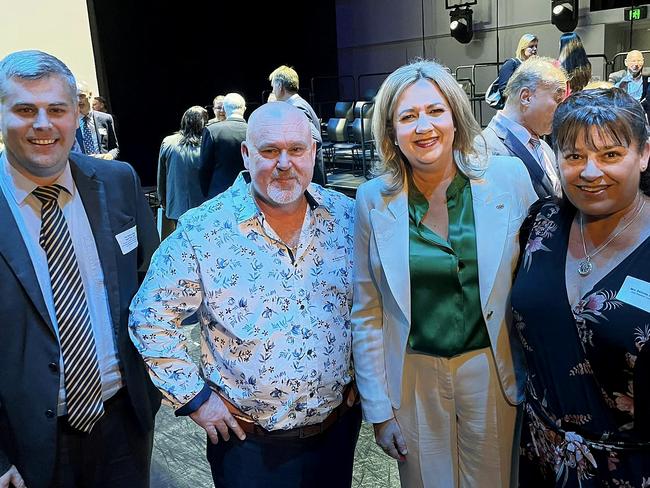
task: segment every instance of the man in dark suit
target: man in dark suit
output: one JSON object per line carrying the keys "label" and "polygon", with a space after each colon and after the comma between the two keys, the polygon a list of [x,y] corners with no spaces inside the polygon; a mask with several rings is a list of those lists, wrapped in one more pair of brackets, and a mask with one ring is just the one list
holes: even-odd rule
{"label": "man in dark suit", "polygon": [[244,113],[246,109],[245,99],[239,93],[228,93],[223,99],[223,108],[226,114],[226,120],[209,125],[204,129],[202,137],[200,159],[200,179],[203,192],[206,198],[209,199],[221,193],[231,186],[240,172],[245,169],[241,152],[241,144],[246,138],[247,123],[244,118]]}
{"label": "man in dark suit", "polygon": [[306,116],[309,119],[312,137],[317,143],[316,163],[314,169],[312,181],[322,186],[326,186],[326,175],[322,152],[322,139],[320,121],[319,117],[309,103],[299,95],[299,78],[297,73],[293,68],[283,65],[273,71],[269,76],[272,88],[272,92],[276,101],[284,101],[300,109]]}
{"label": "man in dark suit", "polygon": [[78,122],[78,108],[75,79],[67,67],[55,57],[39,51],[19,51],[0,60],[0,128],[7,148],[0,158],[0,218],[4,233],[0,243],[0,400],[0,486],[57,487],[148,487],[154,419],[161,397],[148,378],[142,360],[129,339],[127,324],[129,304],[139,285],[139,273],[145,270],[158,241],[155,225],[134,170],[127,163],[104,164],[93,158],[71,151]]}
{"label": "man in dark suit", "polygon": [[535,191],[540,198],[551,196],[561,197],[562,193],[555,155],[550,146],[540,137],[550,134],[553,116],[558,104],[564,99],[566,92],[567,76],[563,69],[557,66],[550,58],[532,57],[523,62],[508,82],[506,89],[506,102],[503,110],[499,110],[482,133],[490,154],[515,156],[522,160],[528,171]]}
{"label": "man in dark suit", "polygon": [[91,109],[92,94],[85,84],[79,82],[78,86],[79,120],[79,126],[76,131],[76,139],[78,146],[74,147],[85,154],[91,155],[97,158],[113,160],[117,158],[119,154],[119,147],[116,135],[114,121],[112,115],[103,112],[99,112]]}

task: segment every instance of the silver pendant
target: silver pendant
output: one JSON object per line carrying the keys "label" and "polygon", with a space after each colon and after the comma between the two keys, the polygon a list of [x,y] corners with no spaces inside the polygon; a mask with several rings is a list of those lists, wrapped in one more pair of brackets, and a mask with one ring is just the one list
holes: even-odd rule
{"label": "silver pendant", "polygon": [[585,260],[580,261],[578,268],[578,273],[582,276],[586,276],[590,274],[593,268],[593,266],[590,260],[589,259],[585,259]]}

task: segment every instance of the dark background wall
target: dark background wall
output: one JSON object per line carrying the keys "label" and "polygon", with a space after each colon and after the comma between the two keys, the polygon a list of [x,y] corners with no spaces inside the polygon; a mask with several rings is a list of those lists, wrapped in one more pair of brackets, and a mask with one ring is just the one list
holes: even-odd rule
{"label": "dark background wall", "polygon": [[226,5],[220,1],[188,1],[171,4],[148,1],[106,0],[87,0],[101,95],[109,97],[112,112],[116,118],[121,151],[120,159],[130,162],[137,170],[144,185],[154,185],[159,147],[163,137],[177,131],[183,112],[192,105],[210,105],[215,95],[235,91],[241,93],[247,101],[247,115],[262,102],[262,92],[269,89],[268,74],[280,64],[293,65],[301,78],[301,92],[308,90],[311,77],[337,74],[336,20],[334,0],[305,1],[293,0],[260,4],[236,0]]}

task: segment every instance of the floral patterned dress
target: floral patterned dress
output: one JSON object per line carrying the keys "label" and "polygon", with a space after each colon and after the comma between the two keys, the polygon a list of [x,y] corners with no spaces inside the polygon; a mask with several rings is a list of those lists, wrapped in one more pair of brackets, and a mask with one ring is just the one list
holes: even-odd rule
{"label": "floral patterned dress", "polygon": [[565,270],[569,233],[576,209],[567,204],[546,200],[530,213],[536,213],[522,257],[512,294],[514,329],[521,342],[529,370],[521,445],[520,487],[650,487],[650,430],[647,426],[650,413],[647,402],[650,365],[650,313],[617,299],[617,294],[627,275],[650,283],[650,242],[646,240],[588,292],[573,309],[569,303],[566,292]]}

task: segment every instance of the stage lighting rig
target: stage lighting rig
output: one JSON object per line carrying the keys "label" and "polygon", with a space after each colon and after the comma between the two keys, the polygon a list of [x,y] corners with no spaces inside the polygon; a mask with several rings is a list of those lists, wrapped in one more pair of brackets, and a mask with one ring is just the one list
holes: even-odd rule
{"label": "stage lighting rig", "polygon": [[561,32],[571,32],[575,30],[578,22],[578,0],[552,0],[551,11],[551,21]]}
{"label": "stage lighting rig", "polygon": [[457,7],[450,12],[450,30],[451,36],[461,43],[466,44],[472,40],[473,36],[473,11],[468,5],[463,9]]}

